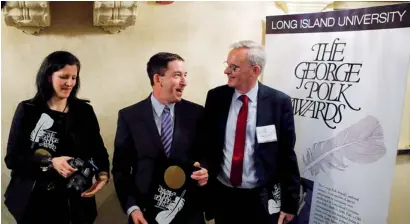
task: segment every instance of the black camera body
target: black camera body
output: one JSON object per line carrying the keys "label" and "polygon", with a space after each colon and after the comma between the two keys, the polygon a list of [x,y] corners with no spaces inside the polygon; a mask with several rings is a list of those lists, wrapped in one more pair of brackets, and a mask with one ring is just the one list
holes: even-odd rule
{"label": "black camera body", "polygon": [[87,181],[91,176],[91,178],[97,173],[98,169],[98,167],[93,163],[92,159],[88,161],[83,161],[83,160],[79,158],[75,158],[68,161],[68,164],[72,167],[77,170],[70,178],[67,185],[67,189],[68,189],[70,193],[79,195],[80,194],[86,190],[85,188]]}

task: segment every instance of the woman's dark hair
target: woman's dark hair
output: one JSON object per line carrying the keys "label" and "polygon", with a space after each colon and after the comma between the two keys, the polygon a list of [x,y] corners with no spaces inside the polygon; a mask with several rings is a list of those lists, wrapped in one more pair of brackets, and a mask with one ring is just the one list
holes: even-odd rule
{"label": "woman's dark hair", "polygon": [[53,73],[63,68],[67,65],[76,65],[78,70],[77,75],[76,85],[73,87],[71,92],[68,98],[68,101],[77,100],[77,93],[80,87],[80,79],[79,75],[81,66],[80,62],[77,57],[69,52],[65,51],[55,51],[47,56],[43,61],[38,71],[36,79],[37,93],[34,99],[38,100],[42,100],[43,102],[47,102],[53,95],[55,91],[51,81],[51,77]]}

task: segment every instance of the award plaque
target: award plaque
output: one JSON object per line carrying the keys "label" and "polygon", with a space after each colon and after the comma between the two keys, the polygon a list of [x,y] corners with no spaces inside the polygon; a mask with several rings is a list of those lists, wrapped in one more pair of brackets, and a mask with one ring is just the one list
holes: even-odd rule
{"label": "award plaque", "polygon": [[189,196],[190,190],[197,182],[191,178],[192,172],[196,170],[193,164],[189,166],[184,166],[180,164],[168,164],[160,169],[163,174],[156,182],[154,186],[158,187],[153,192],[153,196],[150,205],[146,209],[144,213],[148,219],[148,223],[154,221],[159,224],[169,224],[183,208],[186,200]]}

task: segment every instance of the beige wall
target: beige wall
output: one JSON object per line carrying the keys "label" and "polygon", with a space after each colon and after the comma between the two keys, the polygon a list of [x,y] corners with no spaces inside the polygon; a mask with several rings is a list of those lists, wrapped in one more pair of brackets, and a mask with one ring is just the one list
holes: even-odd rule
{"label": "beige wall", "polygon": [[[92,3],[88,2],[67,3],[54,1],[51,5],[51,19],[52,27],[44,30],[37,36],[28,35],[15,28],[7,27],[2,16],[2,68],[1,72],[2,126],[2,156],[4,153],[12,117],[17,103],[32,96],[35,92],[35,74],[45,56],[52,51],[62,49],[70,51],[77,55],[82,63],[80,96],[91,100],[100,123],[102,135],[111,157],[118,110],[147,97],[151,89],[145,70],[149,57],[160,51],[176,52],[185,58],[188,72],[188,86],[184,94],[185,98],[200,104],[204,103],[207,90],[211,88],[225,83],[223,63],[226,57],[230,43],[244,38],[262,42],[262,21],[265,16],[282,13],[273,2],[175,2],[170,5],[163,6],[152,3],[141,3],[135,26],[129,28],[116,35],[107,34],[92,25]],[[101,215],[98,223],[117,223],[121,212],[111,184],[97,197]],[[2,196],[8,181],[8,172],[2,161]],[[2,205],[3,222],[11,219]]]}
{"label": "beige wall", "polygon": [[410,149],[410,69],[409,67],[409,72],[407,78],[407,83],[405,100],[404,105],[402,120],[402,124],[401,131],[399,139],[399,149]]}

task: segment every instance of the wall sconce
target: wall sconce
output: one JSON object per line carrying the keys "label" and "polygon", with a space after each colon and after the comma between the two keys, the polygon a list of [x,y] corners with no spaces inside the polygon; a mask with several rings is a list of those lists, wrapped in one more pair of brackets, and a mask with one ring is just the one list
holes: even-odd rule
{"label": "wall sconce", "polygon": [[173,3],[175,1],[156,1],[157,4],[166,5]]}

